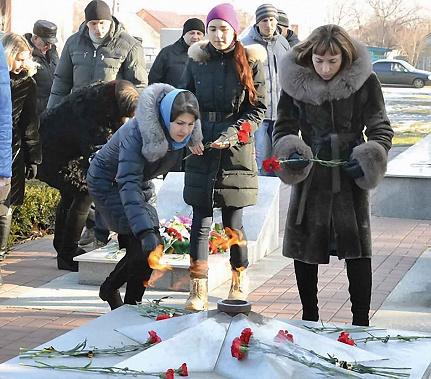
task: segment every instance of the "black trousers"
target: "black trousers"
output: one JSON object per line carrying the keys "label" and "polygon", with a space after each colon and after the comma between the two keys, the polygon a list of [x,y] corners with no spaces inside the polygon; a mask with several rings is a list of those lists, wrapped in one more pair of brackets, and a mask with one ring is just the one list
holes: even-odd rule
{"label": "black trousers", "polygon": [[[213,208],[193,207],[193,220],[191,229],[190,244],[190,256],[193,260],[206,261],[208,260],[209,248],[208,238],[213,220]],[[243,208],[223,207],[222,210],[222,221],[224,227],[228,227],[233,230],[235,229],[241,231],[243,234],[243,239],[246,240],[243,224]],[[243,246],[233,245],[230,249],[230,263],[233,268],[247,267],[249,263],[248,260],[248,252],[247,245]]]}
{"label": "black trousers", "polygon": [[132,234],[118,234],[119,248],[126,248],[126,254],[117,264],[115,268],[108,277],[105,282],[110,288],[114,290],[118,289],[127,282],[126,292],[124,302],[126,304],[136,305],[136,303],[141,301],[145,290],[144,282],[148,282],[151,276],[152,270],[148,263],[148,253],[144,253],[141,246],[141,241]]}
{"label": "black trousers", "polygon": [[[351,303],[351,309],[353,316],[352,325],[369,326],[369,314],[371,298],[372,279],[371,258],[360,258],[358,259],[346,259],[347,273],[349,284],[349,291]],[[317,293],[318,291],[317,285],[318,281],[318,264],[310,264],[295,260],[294,265],[297,284],[303,308],[302,320],[317,321],[319,320]]]}
{"label": "black trousers", "polygon": [[87,192],[73,193],[60,190],[61,198],[57,206],[53,244],[59,256],[67,260],[69,260],[80,253],[85,251],[78,248],[78,243],[89,212],[92,200],[90,196]]}

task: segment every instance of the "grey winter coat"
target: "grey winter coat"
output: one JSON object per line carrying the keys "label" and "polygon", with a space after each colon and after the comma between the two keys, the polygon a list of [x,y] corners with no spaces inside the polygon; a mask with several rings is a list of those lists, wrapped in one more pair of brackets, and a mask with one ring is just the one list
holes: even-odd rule
{"label": "grey winter coat", "polygon": [[[87,182],[88,190],[98,210],[102,215],[110,230],[123,234],[133,234],[138,237],[142,232],[159,227],[159,222],[155,208],[147,202],[154,196],[154,187],[151,183],[151,179],[167,173],[183,150],[171,150],[168,133],[160,120],[159,103],[166,94],[175,88],[165,84],[154,84],[143,91],[140,97],[135,118],[131,119],[118,130],[108,142],[95,156],[90,165],[87,175]],[[203,140],[199,119],[193,131],[188,146],[196,146]]]}
{"label": "grey winter coat", "polygon": [[165,46],[157,56],[150,70],[148,78],[149,84],[158,83],[164,83],[169,84],[175,87],[178,87],[181,78],[189,57],[187,52],[189,47],[185,42],[182,37],[172,45]]}
{"label": "grey winter coat", "polygon": [[265,85],[267,93],[266,102],[267,100],[267,109],[265,119],[275,121],[277,116],[277,106],[281,90],[279,82],[279,63],[285,54],[290,48],[289,44],[285,38],[276,31],[273,37],[265,38],[259,33],[257,25],[254,25],[250,30],[247,36],[244,37],[241,42],[246,46],[254,44],[261,44],[266,50],[267,54],[267,58],[263,64],[265,72]]}
{"label": "grey winter coat", "polygon": [[[365,46],[357,44],[359,58],[348,67],[341,69],[333,79],[327,82],[319,77],[312,66],[302,66],[296,63],[294,50],[288,53],[282,63],[280,80],[283,89],[278,108],[278,117],[274,130],[274,153],[278,159],[287,159],[294,151],[306,157],[317,156],[323,160],[337,159],[346,160],[357,159],[364,173],[363,177],[353,180],[341,168],[330,168],[315,163],[295,172],[285,165],[277,174],[285,183],[293,185],[286,224],[283,247],[283,255],[304,262],[313,264],[328,263],[330,254],[336,254],[341,259],[351,259],[372,256],[369,202],[369,189],[374,188],[384,176],[387,162],[387,152],[391,147],[393,133],[386,112],[380,84],[372,70],[369,54]],[[364,142],[363,131],[368,139]],[[300,130],[302,139],[297,136]]]}
{"label": "grey winter coat", "polygon": [[96,50],[89,36],[88,28],[84,22],[78,32],[69,37],[65,45],[55,72],[55,77],[48,105],[48,109],[59,103],[63,97],[79,88],[89,85],[99,80],[106,81],[121,79],[131,81],[138,89],[147,86],[147,74],[145,68],[145,55],[140,42],[125,32],[123,25],[113,16],[113,23],[108,38]]}
{"label": "grey winter coat", "polygon": [[249,139],[248,143],[243,144],[238,141],[237,133],[243,121],[247,121],[251,124],[252,136],[263,119],[266,108],[265,103],[266,90],[264,84],[264,75],[261,61],[265,60],[265,51],[258,45],[247,47],[246,52],[253,73],[254,85],[258,95],[258,100],[256,106],[251,104],[248,97],[248,92],[241,83],[233,61],[233,50],[226,53],[221,53],[217,50],[206,40],[193,45],[189,50],[190,59],[186,67],[180,86],[193,92],[199,101],[202,118],[203,143],[213,142],[223,135],[229,137],[230,147],[222,150],[214,149],[206,149],[202,156],[194,155],[186,160],[184,198],[189,205],[209,208],[214,207],[243,207],[255,204],[257,199],[257,189],[258,181],[253,138]]}

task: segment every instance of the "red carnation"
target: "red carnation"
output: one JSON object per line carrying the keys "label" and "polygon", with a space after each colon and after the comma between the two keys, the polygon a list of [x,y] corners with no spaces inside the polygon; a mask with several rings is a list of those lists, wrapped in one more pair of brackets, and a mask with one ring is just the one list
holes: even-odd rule
{"label": "red carnation", "polygon": [[243,121],[245,122],[242,122],[241,126],[241,130],[246,131],[244,132],[250,133],[251,131],[251,124],[247,121]]}
{"label": "red carnation", "polygon": [[183,239],[181,233],[176,230],[177,229],[172,228],[168,228],[167,233],[173,237],[178,239],[177,240],[181,242]]}
{"label": "red carnation", "polygon": [[234,339],[231,346],[231,355],[239,360],[245,357],[244,353],[247,351],[247,347],[238,337]]}
{"label": "red carnation", "polygon": [[162,339],[158,336],[156,332],[151,330],[151,331],[148,332],[150,336],[147,341],[147,343],[151,343],[152,344],[162,342]]}
{"label": "red carnation", "polygon": [[244,130],[239,130],[238,133],[238,138],[241,143],[247,143],[249,139],[249,133]]}
{"label": "red carnation", "polygon": [[293,343],[294,342],[293,335],[291,334],[286,330],[280,330],[276,336],[274,337],[274,341],[277,342],[284,342],[287,340]]}
{"label": "red carnation", "polygon": [[253,334],[252,330],[249,328],[245,328],[242,332],[240,338],[241,341],[248,345],[251,337]]}
{"label": "red carnation", "polygon": [[179,375],[182,376],[188,376],[188,370],[186,362],[185,364],[184,362],[178,370]]}
{"label": "red carnation", "polygon": [[276,171],[281,170],[280,164],[278,160],[277,160],[275,156],[274,156],[269,159],[264,159],[262,163],[262,165],[265,171],[270,173]]}
{"label": "red carnation", "polygon": [[157,316],[156,321],[167,319],[171,318],[170,317],[169,315],[165,314]]}
{"label": "red carnation", "polygon": [[174,379],[174,377],[175,373],[173,369],[168,369],[164,375],[164,378],[169,379]]}
{"label": "red carnation", "polygon": [[352,346],[356,344],[355,343],[353,339],[349,338],[349,333],[341,332],[340,336],[338,337],[338,341]]}

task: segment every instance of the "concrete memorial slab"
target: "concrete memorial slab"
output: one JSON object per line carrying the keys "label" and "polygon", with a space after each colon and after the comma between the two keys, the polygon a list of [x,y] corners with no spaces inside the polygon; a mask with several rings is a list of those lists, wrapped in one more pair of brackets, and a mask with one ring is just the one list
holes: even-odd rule
{"label": "concrete memorial slab", "polygon": [[[278,329],[287,330],[294,335],[295,341],[292,345],[292,352],[300,357],[306,356],[304,348],[311,349],[322,355],[333,354],[340,359],[376,367],[410,367],[409,375],[413,378],[421,378],[430,363],[431,340],[426,339],[410,342],[401,341],[357,343],[358,347],[346,345],[336,341],[338,334],[314,333],[304,329],[304,325],[322,327],[320,323],[303,322],[298,320],[285,321],[266,318],[252,312],[248,316],[238,315],[232,318],[223,313],[212,311],[178,317],[160,321],[142,317],[134,306],[124,306],[40,346],[40,348],[51,346],[58,350],[69,350],[86,339],[88,348],[111,348],[137,344],[135,341],[145,342],[149,330],[155,330],[163,341],[143,351],[137,351],[119,355],[95,355],[91,360],[87,357],[64,357],[49,358],[40,356],[35,359],[16,357],[0,366],[0,378],[26,378],[39,379],[64,377],[71,378],[87,378],[94,374],[83,371],[63,371],[58,369],[29,367],[24,365],[38,366],[37,361],[53,366],[74,367],[111,367],[140,370],[144,368],[151,373],[164,372],[170,368],[178,368],[184,361],[188,364],[190,378],[294,378],[315,377],[322,374],[317,367],[308,367],[286,357],[275,354],[264,353],[252,347],[245,358],[239,361],[231,355],[231,345],[234,338],[239,337],[243,328],[250,327],[253,332],[253,338],[261,343],[271,344]],[[358,332],[352,331],[351,335],[357,342],[361,336],[410,335],[418,335],[418,332],[400,332],[396,330],[365,331],[358,327]],[[345,372],[354,377],[364,377],[349,371]],[[125,330],[132,335],[133,339],[123,334]],[[98,377],[112,377],[104,374],[98,374]],[[334,367],[337,373],[342,372]],[[344,328],[352,327],[344,324]]]}
{"label": "concrete memorial slab", "polygon": [[[250,266],[279,247],[279,193],[280,179],[272,177],[259,177],[259,187],[258,200],[256,206],[244,208],[244,227],[248,243],[249,259]],[[113,245],[92,251],[74,258],[79,264],[79,284],[100,285],[122,257],[121,253],[115,254],[117,245]],[[168,220],[177,215],[184,215],[188,216],[192,214],[192,208],[184,202],[182,192],[184,180],[184,173],[169,173],[162,184],[158,183],[157,208],[160,220]],[[163,276],[154,283],[154,289],[184,291],[189,291],[189,255],[163,255],[161,263],[171,266],[172,270],[166,271]],[[231,272],[229,260],[229,254],[218,254],[209,256],[209,278],[208,285],[210,291],[231,278]],[[221,223],[221,211],[215,210],[214,221]]]}
{"label": "concrete memorial slab", "polygon": [[400,154],[388,163],[387,171],[384,179],[376,189],[372,193],[371,209],[373,214],[377,216],[416,219],[431,219],[431,191],[429,190],[431,185],[431,135],[429,135]]}

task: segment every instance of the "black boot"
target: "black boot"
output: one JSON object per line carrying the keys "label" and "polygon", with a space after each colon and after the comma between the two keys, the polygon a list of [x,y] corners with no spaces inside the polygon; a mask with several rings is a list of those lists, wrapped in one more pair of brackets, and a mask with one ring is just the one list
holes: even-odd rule
{"label": "black boot", "polygon": [[124,304],[121,297],[120,293],[118,289],[115,289],[110,286],[109,279],[107,279],[102,284],[100,288],[99,295],[99,296],[103,301],[107,301],[110,306],[111,310],[112,310],[116,309],[120,307]]}
{"label": "black boot", "polygon": [[352,304],[351,309],[353,316],[352,325],[365,326],[369,326],[369,314],[371,298],[372,281],[371,258],[361,258],[359,259],[352,259],[346,260],[347,270],[347,274],[349,282],[349,289],[351,304]]}
{"label": "black boot", "polygon": [[8,214],[1,216],[0,217],[0,261],[3,261],[5,256],[7,252],[7,245],[10,232],[11,228],[12,218],[12,214]]}
{"label": "black boot", "polygon": [[302,320],[313,321],[318,321],[319,319],[317,294],[318,290],[317,286],[318,280],[318,264],[308,264],[294,259],[294,264],[296,279],[303,310]]}
{"label": "black boot", "polygon": [[86,253],[86,251],[78,246],[73,247],[65,248],[60,251],[57,256],[57,265],[59,270],[66,270],[74,272],[78,272],[78,262],[73,260],[74,257]]}
{"label": "black boot", "polygon": [[[102,300],[108,302],[112,310],[113,310],[123,305],[123,302],[120,295],[119,288],[126,283],[127,278],[128,274],[127,267],[127,260],[125,255],[117,264],[113,271],[112,271],[108,277],[100,287],[99,296]],[[120,247],[122,246],[120,243]]]}

